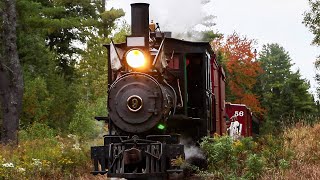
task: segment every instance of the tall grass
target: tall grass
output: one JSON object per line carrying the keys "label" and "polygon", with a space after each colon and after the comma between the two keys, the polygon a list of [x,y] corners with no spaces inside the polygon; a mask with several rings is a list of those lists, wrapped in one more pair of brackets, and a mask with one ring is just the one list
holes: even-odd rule
{"label": "tall grass", "polygon": [[[213,138],[205,138],[201,144],[202,149],[206,152],[209,166],[206,171],[198,171],[198,176],[204,179],[261,179],[265,180],[274,179],[320,179],[320,122],[310,116],[299,119],[294,118],[287,120],[293,124],[288,124],[281,133],[273,134],[271,133],[263,135],[254,140],[251,138],[244,138],[233,142],[229,136],[216,136]],[[307,117],[311,121],[305,121]]]}
{"label": "tall grass", "polygon": [[282,171],[278,169],[269,169],[264,175],[262,179],[313,179],[315,180],[320,178],[320,127],[320,123],[309,125],[300,122],[284,131],[285,144],[283,148],[289,150],[293,152],[293,157],[289,164],[290,168]]}
{"label": "tall grass", "polygon": [[[291,179],[319,179],[320,175],[320,123],[303,123],[306,121],[299,121],[295,125],[285,128],[282,133],[275,135],[271,134],[263,135],[256,139],[246,138],[234,141],[229,136],[218,136],[202,139],[201,147],[206,154],[208,162],[208,168],[205,172],[193,167],[198,173],[197,178],[210,179]],[[94,177],[89,173],[92,169],[88,142],[80,142],[78,136],[74,135],[58,136],[54,131],[44,124],[35,124],[26,130],[20,132],[20,142],[18,147],[4,146],[0,146],[0,180],[7,179],[105,179],[105,176]]]}
{"label": "tall grass", "polygon": [[298,124],[302,124],[306,126],[312,126],[320,122],[320,116],[315,114],[304,114],[300,115],[291,114],[284,116],[280,117],[280,118],[277,123],[278,123],[278,128],[279,126],[282,130],[286,130],[289,128],[296,128],[294,127]]}

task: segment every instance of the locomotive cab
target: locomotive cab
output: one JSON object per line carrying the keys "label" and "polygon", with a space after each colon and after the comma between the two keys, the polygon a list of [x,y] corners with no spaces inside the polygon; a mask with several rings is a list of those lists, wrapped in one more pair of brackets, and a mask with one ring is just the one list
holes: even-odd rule
{"label": "locomotive cab", "polygon": [[165,38],[165,53],[169,56],[168,67],[166,68],[165,75],[170,83],[178,93],[176,113],[168,118],[168,131],[178,133],[187,138],[192,137],[196,143],[202,137],[216,133],[221,134],[226,131],[226,127],[224,119],[225,116],[224,93],[225,76],[222,68],[216,63],[215,55],[208,42],[195,42],[187,41],[171,38]]}

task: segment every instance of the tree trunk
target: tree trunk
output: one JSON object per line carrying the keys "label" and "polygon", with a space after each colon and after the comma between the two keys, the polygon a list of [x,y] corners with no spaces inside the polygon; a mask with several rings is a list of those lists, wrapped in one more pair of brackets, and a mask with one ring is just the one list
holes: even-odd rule
{"label": "tree trunk", "polygon": [[103,13],[106,9],[106,0],[102,0]]}
{"label": "tree trunk", "polygon": [[17,144],[17,133],[19,125],[19,116],[22,109],[23,87],[23,82],[22,69],[19,61],[17,49],[16,20],[16,0],[4,0],[4,7],[1,13],[3,22],[2,37],[3,44],[2,51],[3,56],[0,56],[0,97],[2,112],[2,117],[3,119],[1,131],[1,142],[6,144],[11,143]]}

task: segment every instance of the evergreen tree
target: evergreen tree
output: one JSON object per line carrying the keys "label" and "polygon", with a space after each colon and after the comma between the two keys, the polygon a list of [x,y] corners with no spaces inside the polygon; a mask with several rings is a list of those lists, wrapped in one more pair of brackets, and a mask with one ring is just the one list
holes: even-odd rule
{"label": "evergreen tree", "polygon": [[33,30],[40,31],[45,34],[44,41],[51,51],[56,53],[57,56],[55,60],[57,68],[63,76],[69,81],[76,77],[75,66],[81,55],[83,49],[82,47],[86,45],[87,41],[98,35],[102,35],[106,37],[109,35],[115,26],[115,20],[125,14],[122,9],[112,9],[109,11],[104,11],[104,0],[91,1],[87,0],[80,0],[76,1],[66,0],[53,1],[37,0],[19,0],[21,27],[23,32],[27,32]]}
{"label": "evergreen tree", "polygon": [[277,44],[268,44],[264,45],[259,57],[258,61],[260,62],[263,69],[264,73],[259,76],[257,84],[255,90],[260,95],[261,99],[262,106],[267,109],[267,115],[271,120],[275,122],[279,122],[281,118],[286,117],[290,115],[300,115],[305,113],[309,113],[313,112],[314,108],[314,104],[312,96],[308,91],[309,85],[305,80],[301,78],[299,71],[295,72],[291,71],[292,64],[291,59],[288,53],[284,48]]}
{"label": "evergreen tree", "polygon": [[[17,36],[18,52],[23,68],[26,92],[23,99],[24,106],[20,124],[23,129],[35,122],[44,123],[59,131],[67,132],[69,124],[74,118],[75,114],[82,111],[78,109],[78,102],[86,98],[88,92],[96,96],[90,100],[94,110],[94,100],[106,97],[107,82],[106,61],[107,63],[106,50],[102,45],[107,42],[101,39],[106,39],[116,26],[115,20],[125,14],[122,10],[113,9],[109,11],[104,11],[103,2],[99,1],[92,2],[85,0],[75,1],[63,0],[55,1],[33,0],[17,0],[18,21]],[[85,61],[89,61],[93,67],[87,71],[83,71],[80,67]],[[90,77],[91,84],[85,84],[83,78]],[[92,89],[99,89],[85,92],[82,90],[90,87]]]}

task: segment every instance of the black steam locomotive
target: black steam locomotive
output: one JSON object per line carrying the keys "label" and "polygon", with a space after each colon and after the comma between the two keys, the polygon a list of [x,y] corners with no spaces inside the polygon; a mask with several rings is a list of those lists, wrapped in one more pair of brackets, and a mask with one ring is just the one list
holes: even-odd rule
{"label": "black steam locomotive", "polygon": [[191,139],[195,142],[205,136],[215,133],[222,134],[226,127],[224,119],[225,109],[224,94],[225,78],[223,70],[216,61],[214,52],[208,42],[192,42],[171,38],[169,33],[160,31],[157,24],[149,24],[149,4],[141,3],[131,4],[132,22],[132,34],[126,38],[126,42],[119,44],[112,43],[106,46],[108,50],[108,79],[109,85],[108,92],[108,117],[97,117],[98,120],[104,120],[108,123],[109,134],[104,136],[104,146],[91,147],[91,154],[94,164],[93,174],[106,174],[111,177],[135,178],[166,179],[171,174],[183,171],[171,161],[177,158],[185,158],[184,145],[180,143],[181,139]]}

